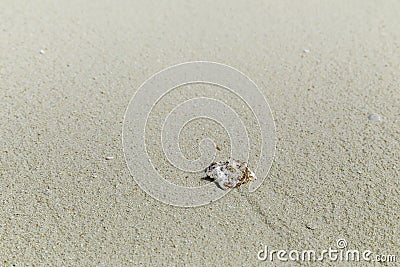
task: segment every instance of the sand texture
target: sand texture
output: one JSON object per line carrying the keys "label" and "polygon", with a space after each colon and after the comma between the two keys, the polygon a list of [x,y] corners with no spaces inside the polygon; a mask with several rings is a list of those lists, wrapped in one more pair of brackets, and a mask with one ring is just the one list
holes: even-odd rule
{"label": "sand texture", "polygon": [[[341,238],[346,239],[349,248],[400,255],[400,165],[400,2],[364,0],[312,1],[120,1],[12,1],[0,0],[0,264],[22,266],[298,266],[315,264],[298,262],[258,262],[257,253],[266,244],[272,249],[329,249]],[[162,203],[149,196],[138,187],[125,162],[121,139],[125,110],[131,98],[142,83],[153,74],[169,66],[192,60],[208,60],[233,66],[247,75],[257,84],[269,103],[275,119],[277,141],[274,162],[267,178],[256,192],[250,193],[242,188],[235,189],[215,203],[197,208],[177,208]],[[205,183],[200,174],[183,174],[169,166],[159,146],[160,120],[178,103],[195,96],[206,95],[217,99],[223,97],[233,106],[240,107],[235,97],[208,87],[195,86],[174,91],[156,106],[148,124],[149,155],[158,169],[166,178],[180,185],[193,186]],[[198,157],[197,141],[210,135],[221,147],[217,160],[227,160],[230,141],[216,123],[200,120],[183,129],[180,142],[184,153],[189,159]],[[258,156],[250,154],[250,164]],[[247,119],[248,110],[241,113]],[[332,265],[326,262],[314,266]],[[251,144],[256,148],[258,139]]]}

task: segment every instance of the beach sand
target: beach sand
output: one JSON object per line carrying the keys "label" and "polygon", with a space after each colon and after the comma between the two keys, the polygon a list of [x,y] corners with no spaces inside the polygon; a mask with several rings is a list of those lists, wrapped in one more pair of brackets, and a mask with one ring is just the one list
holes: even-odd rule
{"label": "beach sand", "polygon": [[[346,239],[349,249],[370,250],[375,253],[400,255],[399,128],[400,108],[400,1],[217,1],[17,1],[0,1],[0,146],[0,262],[6,265],[93,266],[200,266],[314,265],[307,262],[260,262],[256,256],[265,245],[276,250],[322,250],[336,247],[337,240]],[[268,177],[255,193],[235,189],[215,203],[197,208],[172,207],[153,199],[138,187],[125,162],[121,139],[125,111],[130,100],[141,84],[153,74],[171,65],[194,60],[206,60],[227,64],[245,73],[257,84],[269,103],[275,120],[277,141],[274,161]],[[159,105],[149,131],[149,154],[162,173],[181,185],[200,185],[204,182],[198,174],[191,176],[170,169],[157,143],[160,124],[156,117],[177,104],[167,101]],[[226,135],[218,132],[218,125],[202,122],[182,131],[182,149],[188,157],[196,158],[195,140],[212,134],[221,146],[220,159],[227,157],[228,140]],[[196,92],[182,90],[175,99],[186,99]],[[371,114],[379,115],[380,120],[369,120]],[[211,91],[210,95],[216,97],[221,92]],[[333,265],[327,261],[315,265]]]}

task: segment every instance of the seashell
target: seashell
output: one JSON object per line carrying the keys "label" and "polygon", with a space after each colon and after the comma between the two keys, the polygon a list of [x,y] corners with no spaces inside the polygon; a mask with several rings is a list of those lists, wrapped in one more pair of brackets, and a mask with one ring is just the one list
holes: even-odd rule
{"label": "seashell", "polygon": [[227,161],[213,162],[205,171],[207,176],[214,180],[214,181],[221,189],[225,190],[238,187],[243,184],[258,179],[255,175],[249,168],[247,163],[234,159],[230,159]]}

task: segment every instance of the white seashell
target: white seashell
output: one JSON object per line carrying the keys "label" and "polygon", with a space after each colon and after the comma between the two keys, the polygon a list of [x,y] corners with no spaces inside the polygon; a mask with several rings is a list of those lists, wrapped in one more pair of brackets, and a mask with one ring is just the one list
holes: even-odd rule
{"label": "white seashell", "polygon": [[370,114],[368,117],[368,118],[370,121],[379,122],[381,121],[381,116],[378,114]]}
{"label": "white seashell", "polygon": [[208,177],[214,179],[214,181],[220,188],[225,190],[233,188],[238,187],[243,184],[257,179],[254,173],[248,168],[247,164],[248,163],[233,159],[229,159],[228,161],[224,162],[214,162],[206,169],[206,173]]}

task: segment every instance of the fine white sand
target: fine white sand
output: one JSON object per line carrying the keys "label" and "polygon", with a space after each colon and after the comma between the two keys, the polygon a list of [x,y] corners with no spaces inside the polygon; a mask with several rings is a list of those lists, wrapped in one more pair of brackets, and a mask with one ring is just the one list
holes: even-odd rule
{"label": "fine white sand", "polygon": [[[254,266],[258,264],[257,253],[265,244],[272,249],[322,250],[334,247],[339,238],[345,238],[350,248],[400,256],[399,124],[400,110],[400,1],[350,1],[120,1],[4,1],[0,2],[0,262],[6,265],[89,266]],[[122,127],[125,109],[136,90],[151,75],[171,65],[192,60],[208,60],[233,66],[253,79],[268,100],[275,118],[277,147],[274,163],[266,180],[255,193],[235,189],[219,201],[199,208],[177,208],[162,203],[150,197],[137,186],[125,163],[121,142]],[[196,94],[199,90],[182,90],[159,105],[149,121],[149,154],[161,173],[178,184],[197,185],[204,183],[199,175],[183,175],[168,166],[158,145],[159,117],[178,102]],[[211,135],[221,145],[220,160],[227,156],[228,137],[217,131],[218,126],[208,122],[201,122],[183,130],[181,144],[188,158],[197,157],[196,140]],[[370,114],[379,114],[381,121],[367,119]],[[210,90],[215,98],[222,93]]]}

